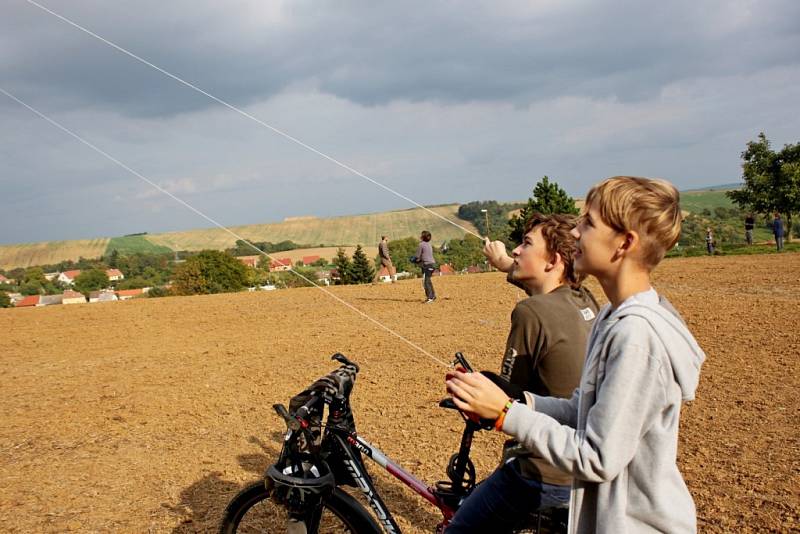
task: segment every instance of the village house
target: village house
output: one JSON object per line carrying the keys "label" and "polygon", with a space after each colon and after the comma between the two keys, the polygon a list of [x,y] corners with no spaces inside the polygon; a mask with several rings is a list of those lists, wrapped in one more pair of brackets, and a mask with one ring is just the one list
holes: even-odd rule
{"label": "village house", "polygon": [[110,282],[111,281],[119,281],[124,279],[125,278],[123,273],[117,269],[113,268],[114,269],[110,269],[106,270],[106,274]]}
{"label": "village house", "polygon": [[69,270],[60,273],[57,278],[59,282],[63,283],[70,286],[74,284],[75,279],[81,272],[81,270]]}
{"label": "village house", "polygon": [[33,307],[39,305],[40,295],[30,295],[32,296],[27,296],[15,302],[15,307]]}
{"label": "village house", "polygon": [[56,295],[42,295],[39,300],[38,306],[61,305],[62,303],[63,295],[58,294]]}
{"label": "village house", "polygon": [[113,291],[107,290],[91,291],[89,297],[89,303],[102,302],[106,302],[115,301],[119,300],[117,296]]}
{"label": "village house", "polygon": [[135,289],[119,290],[115,293],[120,301],[128,300],[134,298],[141,297],[146,295],[150,288],[138,288],[140,289]]}
{"label": "village house", "polygon": [[447,275],[454,275],[455,271],[451,265],[447,264],[443,264],[439,266],[439,267],[434,273],[434,275],[440,275],[438,276]]}
{"label": "village house", "polygon": [[270,272],[285,271],[289,271],[292,267],[292,263],[290,258],[279,258],[281,259],[273,260],[270,264]]}
{"label": "village house", "polygon": [[44,273],[44,276],[47,281],[53,281],[54,279],[58,278],[60,273],[58,272],[51,272],[49,273]]}
{"label": "village house", "polygon": [[250,256],[238,256],[235,258],[245,265],[253,268],[257,268],[261,262],[262,256],[260,255],[252,255]]}
{"label": "village house", "polygon": [[304,266],[309,266],[321,259],[320,256],[316,255],[312,255],[310,256],[306,256],[302,257],[302,262]]}
{"label": "village house", "polygon": [[[58,281],[70,286],[74,284],[75,279],[81,274],[82,270],[70,270],[62,272],[58,276]],[[113,268],[115,269],[107,269],[105,272],[110,282],[124,280],[124,275],[119,269]]]}
{"label": "village house", "polygon": [[13,280],[9,279],[3,275],[1,273],[0,275],[0,284],[12,284],[13,282]]}
{"label": "village house", "polygon": [[62,304],[66,305],[71,304],[87,303],[86,297],[82,293],[71,290],[65,290],[62,295]]}

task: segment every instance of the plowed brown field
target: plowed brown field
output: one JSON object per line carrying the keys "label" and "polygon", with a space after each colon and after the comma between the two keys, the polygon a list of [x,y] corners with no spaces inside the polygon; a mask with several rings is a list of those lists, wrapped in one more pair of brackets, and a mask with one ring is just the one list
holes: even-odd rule
{"label": "plowed brown field", "polygon": [[[327,356],[341,350],[363,366],[353,397],[360,433],[425,480],[443,479],[446,460],[456,449],[461,425],[456,415],[435,407],[443,392],[443,367],[314,288],[271,292],[161,299],[0,311],[3,344],[0,359],[0,530],[7,532],[207,532],[215,529],[224,505],[247,482],[256,479],[276,455],[282,425],[270,407],[287,399],[333,367]],[[697,504],[700,532],[786,532],[800,529],[800,253],[764,256],[667,260],[656,272],[656,287],[675,303],[708,355],[696,400],[684,408],[679,462]],[[498,367],[511,309],[520,294],[497,273],[436,278],[439,301],[423,306],[419,280],[379,286],[333,288],[333,292],[444,361],[462,349],[478,367]],[[377,482],[405,532],[430,532],[439,519],[423,501],[381,475]],[[501,436],[484,432],[476,438],[474,455],[480,474],[486,474],[496,463]]]}

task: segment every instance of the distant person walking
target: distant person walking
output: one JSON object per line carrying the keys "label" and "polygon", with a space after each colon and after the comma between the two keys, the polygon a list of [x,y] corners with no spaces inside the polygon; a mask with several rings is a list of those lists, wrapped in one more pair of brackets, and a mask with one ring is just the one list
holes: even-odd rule
{"label": "distant person walking", "polygon": [[715,243],[712,229],[708,226],[706,233],[705,242],[706,240],[707,251],[709,255],[713,255],[715,250]]}
{"label": "distant person walking", "polygon": [[753,214],[749,213],[746,217],[744,222],[745,230],[745,237],[747,245],[753,245],[753,232],[755,221]]}
{"label": "distant person walking", "polygon": [[432,276],[436,268],[432,247],[430,243],[431,239],[431,233],[426,230],[421,233],[419,245],[415,256],[414,261],[420,265],[422,269],[423,279],[423,285],[426,295],[426,299],[425,303],[431,303],[435,301],[436,297],[432,282]]}
{"label": "distant person walking", "polygon": [[777,251],[781,251],[784,246],[784,226],[780,214],[776,212],[772,224],[772,231],[775,238],[776,245]]}
{"label": "distant person walking", "polygon": [[[383,235],[378,245],[378,249],[381,266],[386,268],[393,284],[396,282],[396,270],[391,259],[388,244],[389,240],[388,236]],[[376,275],[376,282],[380,277],[380,269]]]}

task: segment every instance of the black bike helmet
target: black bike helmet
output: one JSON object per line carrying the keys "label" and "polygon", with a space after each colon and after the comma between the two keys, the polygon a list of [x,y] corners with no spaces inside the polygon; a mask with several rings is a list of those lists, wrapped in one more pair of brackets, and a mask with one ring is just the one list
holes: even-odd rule
{"label": "black bike helmet", "polygon": [[271,499],[275,502],[286,506],[290,512],[299,512],[309,503],[334,490],[335,484],[334,477],[326,462],[319,460],[314,461],[310,456],[297,458],[293,461],[287,460],[285,464],[273,464],[267,471],[267,477],[274,483],[271,495]]}

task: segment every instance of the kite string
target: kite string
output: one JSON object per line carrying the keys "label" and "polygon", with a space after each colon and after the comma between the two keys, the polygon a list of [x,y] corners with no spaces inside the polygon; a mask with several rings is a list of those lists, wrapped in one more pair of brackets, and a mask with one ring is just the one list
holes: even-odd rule
{"label": "kite string", "polygon": [[366,180],[400,198],[422,209],[469,234],[482,239],[480,235],[463,226],[424,206],[410,198],[370,177],[333,157],[328,155],[293,136],[273,126],[218,97],[150,62],[98,34],[32,0],[25,0],[30,4],[56,17],[66,23],[95,38],[124,54],[156,70],[172,79],[268,129],[290,141],[320,156],[353,174]]}
{"label": "kite string", "polygon": [[[257,247],[249,241],[175,195],[160,186],[148,178],[53,119],[34,108],[0,87],[0,92],[37,115],[54,126],[153,187],[237,239],[243,241],[255,251],[271,260],[276,261],[271,255]],[[396,337],[434,361],[446,367],[451,367],[448,363],[438,358],[413,342],[336,295],[324,287],[316,283],[292,268],[289,271],[322,291],[335,300],[387,332]]]}

